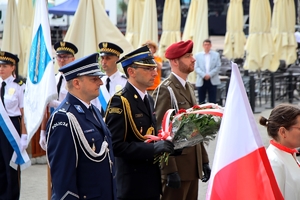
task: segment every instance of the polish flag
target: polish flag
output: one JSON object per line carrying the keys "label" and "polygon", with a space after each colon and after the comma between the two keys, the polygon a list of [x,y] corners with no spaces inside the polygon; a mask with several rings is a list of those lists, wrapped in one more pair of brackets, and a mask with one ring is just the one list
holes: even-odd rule
{"label": "polish flag", "polygon": [[284,199],[277,184],[276,180],[271,167],[256,124],[246,93],[237,65],[233,62],[232,67],[232,71],[229,88],[227,96],[226,103],[218,138],[214,159],[211,177],[209,183],[206,198],[208,200],[280,200]]}

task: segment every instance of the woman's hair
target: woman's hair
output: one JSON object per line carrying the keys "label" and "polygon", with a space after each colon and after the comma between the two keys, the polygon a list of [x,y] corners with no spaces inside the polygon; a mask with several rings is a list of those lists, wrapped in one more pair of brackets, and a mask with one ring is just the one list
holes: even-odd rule
{"label": "woman's hair", "polygon": [[273,109],[270,114],[269,119],[264,118],[266,117],[261,117],[259,121],[259,123],[267,128],[268,135],[274,139],[277,140],[278,136],[278,131],[280,127],[285,127],[283,128],[289,129],[289,128],[297,123],[297,117],[300,116],[300,107],[294,105],[288,104],[280,104]]}

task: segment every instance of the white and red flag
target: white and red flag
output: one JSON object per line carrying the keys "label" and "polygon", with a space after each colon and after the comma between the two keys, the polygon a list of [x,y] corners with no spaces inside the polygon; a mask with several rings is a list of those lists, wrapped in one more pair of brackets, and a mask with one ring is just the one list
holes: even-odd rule
{"label": "white and red flag", "polygon": [[283,200],[283,197],[278,186],[267,156],[265,148],[263,144],[249,103],[241,76],[237,66],[233,62],[231,78],[224,111],[218,138],[210,181],[208,187],[206,198],[208,200],[262,200]]}

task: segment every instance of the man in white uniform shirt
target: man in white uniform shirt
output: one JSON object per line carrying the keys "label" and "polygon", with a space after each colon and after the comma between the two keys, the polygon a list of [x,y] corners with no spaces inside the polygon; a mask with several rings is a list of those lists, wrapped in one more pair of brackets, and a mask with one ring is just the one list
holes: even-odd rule
{"label": "man in white uniform shirt", "polygon": [[[59,68],[61,68],[67,64],[75,60],[75,55],[78,51],[77,47],[73,44],[69,42],[61,41],[58,42],[54,44],[54,48],[56,52],[56,58]],[[63,74],[60,72],[58,72],[55,77],[56,81],[57,89],[58,93],[58,97],[56,100],[52,100],[48,105],[48,107],[56,109],[65,98],[68,92],[66,88],[66,81]],[[40,138],[39,143],[42,149],[46,150],[46,137],[45,139],[46,131],[47,114],[49,114],[46,112],[43,120],[41,125]]]}
{"label": "man in white uniform shirt", "polygon": [[103,83],[104,84],[100,86],[100,91],[99,100],[101,104],[101,113],[104,118],[107,103],[109,100],[113,95],[124,87],[127,81],[127,77],[122,73],[118,70],[116,62],[119,60],[119,56],[123,53],[122,47],[121,49],[118,45],[108,42],[102,42],[98,44],[100,51],[101,63],[102,69],[105,71],[106,75],[101,78]]}

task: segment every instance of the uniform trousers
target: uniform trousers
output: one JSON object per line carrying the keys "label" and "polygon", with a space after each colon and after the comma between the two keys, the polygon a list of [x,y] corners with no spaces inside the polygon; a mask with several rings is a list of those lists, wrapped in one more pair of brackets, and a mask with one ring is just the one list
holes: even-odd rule
{"label": "uniform trousers", "polygon": [[[18,200],[20,195],[20,170],[18,166],[18,170],[13,169],[10,165],[10,162],[14,151],[12,147],[1,128],[0,129],[0,200]],[[10,118],[18,133],[20,134],[20,117],[10,117]]]}
{"label": "uniform trousers", "polygon": [[167,180],[162,179],[163,187],[163,194],[161,198],[161,200],[197,200],[198,196],[198,185],[199,179],[196,179],[192,181],[181,181],[181,187],[177,189],[171,188],[172,187],[167,187],[166,184]]}

